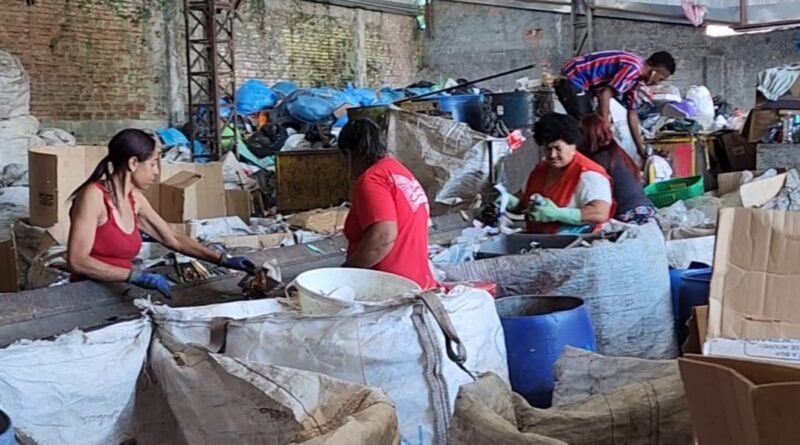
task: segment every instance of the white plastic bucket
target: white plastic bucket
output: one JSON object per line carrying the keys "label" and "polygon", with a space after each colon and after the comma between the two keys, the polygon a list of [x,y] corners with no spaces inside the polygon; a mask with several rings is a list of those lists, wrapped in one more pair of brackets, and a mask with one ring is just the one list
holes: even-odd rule
{"label": "white plastic bucket", "polygon": [[[387,300],[408,293],[422,292],[420,286],[409,279],[393,274],[365,269],[343,268],[324,268],[305,272],[301,274],[291,283],[286,288],[287,297],[291,298],[290,294],[294,288],[297,293],[301,311],[306,314],[313,315],[333,315],[344,309],[350,308],[383,306]],[[343,288],[351,288],[354,294],[352,300],[334,297]]]}

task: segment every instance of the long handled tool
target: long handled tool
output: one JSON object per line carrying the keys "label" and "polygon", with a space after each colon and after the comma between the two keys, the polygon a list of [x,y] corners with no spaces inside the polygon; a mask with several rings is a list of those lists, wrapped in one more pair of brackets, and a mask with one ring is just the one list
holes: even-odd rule
{"label": "long handled tool", "polygon": [[514,69],[482,78],[466,82],[458,85],[427,93],[422,95],[398,100],[393,103],[395,105],[411,101],[419,100],[428,97],[437,95],[442,93],[446,93],[457,89],[469,86],[486,81],[491,80],[519,72],[535,68],[537,64],[532,64],[523,67]]}

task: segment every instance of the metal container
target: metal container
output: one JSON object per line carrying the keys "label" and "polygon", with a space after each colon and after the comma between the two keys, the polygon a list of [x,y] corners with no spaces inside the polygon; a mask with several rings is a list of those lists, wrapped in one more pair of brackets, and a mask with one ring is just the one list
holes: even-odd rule
{"label": "metal container", "polygon": [[553,235],[531,234],[513,234],[509,235],[500,235],[492,238],[479,244],[476,254],[476,259],[484,259],[493,258],[506,255],[516,255],[529,251],[534,248],[551,249],[562,249],[577,246],[581,241],[581,237],[576,235]]}
{"label": "metal container", "polygon": [[595,352],[596,343],[590,316],[581,298],[561,296],[517,296],[497,299],[496,305],[505,336],[509,373],[512,389],[524,397],[531,405],[545,409],[550,406],[554,387],[553,366],[567,345]]}
{"label": "metal container", "polygon": [[329,150],[310,150],[281,152],[276,155],[276,162],[277,184],[276,190],[278,210],[282,212],[297,212],[340,205],[350,197],[351,180],[348,163],[344,154],[336,148]]}
{"label": "metal container", "polygon": [[525,91],[516,91],[509,93],[498,93],[490,95],[488,101],[490,103],[492,112],[496,114],[498,119],[504,123],[509,130],[513,130],[527,128],[531,128],[536,121],[536,101],[532,93]]}

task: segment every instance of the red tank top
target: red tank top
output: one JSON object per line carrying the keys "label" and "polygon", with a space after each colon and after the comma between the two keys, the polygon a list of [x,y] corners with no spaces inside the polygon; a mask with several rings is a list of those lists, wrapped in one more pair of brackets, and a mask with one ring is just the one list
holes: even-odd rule
{"label": "red tank top", "polygon": [[110,265],[128,269],[132,269],[132,261],[138,254],[142,245],[142,238],[139,229],[134,197],[132,191],[129,195],[129,202],[134,212],[134,230],[129,234],[122,231],[114,215],[115,210],[111,196],[107,189],[101,183],[94,183],[103,193],[103,198],[107,211],[108,218],[106,222],[97,227],[93,246],[90,253],[91,257]]}

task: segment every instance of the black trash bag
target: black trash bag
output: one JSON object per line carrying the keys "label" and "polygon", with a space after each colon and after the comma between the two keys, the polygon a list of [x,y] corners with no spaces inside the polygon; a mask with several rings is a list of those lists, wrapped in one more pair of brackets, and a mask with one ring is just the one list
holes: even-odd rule
{"label": "black trash bag", "polygon": [[281,150],[285,144],[288,138],[288,133],[286,128],[272,121],[253,134],[244,142],[250,150],[257,158],[262,159],[268,156],[273,155]]}
{"label": "black trash bag", "polygon": [[313,144],[316,142],[321,142],[324,148],[332,148],[337,142],[336,138],[332,133],[332,124],[335,122],[332,120],[330,121],[308,126],[305,132],[305,139]]}

